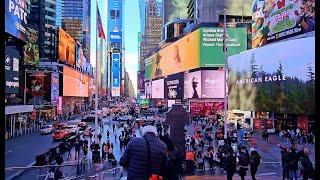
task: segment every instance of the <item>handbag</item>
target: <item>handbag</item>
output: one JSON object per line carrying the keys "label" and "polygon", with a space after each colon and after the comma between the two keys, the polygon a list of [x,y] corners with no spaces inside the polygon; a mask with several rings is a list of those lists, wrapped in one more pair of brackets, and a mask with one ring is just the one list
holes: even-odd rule
{"label": "handbag", "polygon": [[162,180],[163,178],[162,176],[154,174],[151,174],[151,165],[152,167],[151,158],[151,154],[150,145],[148,141],[146,135],[144,138],[146,142],[147,148],[148,167],[147,166],[148,170],[148,172],[147,170],[148,174],[149,180]]}

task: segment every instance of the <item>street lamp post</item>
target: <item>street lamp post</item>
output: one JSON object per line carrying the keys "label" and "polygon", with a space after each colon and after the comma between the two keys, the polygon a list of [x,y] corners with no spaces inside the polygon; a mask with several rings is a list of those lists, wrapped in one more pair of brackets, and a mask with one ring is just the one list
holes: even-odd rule
{"label": "street lamp post", "polygon": [[227,48],[227,43],[226,22],[226,9],[224,9],[224,29],[223,33],[224,33],[223,39],[224,43],[223,42],[224,54],[224,60],[225,64],[224,73],[224,138],[226,141],[227,137],[227,71],[228,65]]}

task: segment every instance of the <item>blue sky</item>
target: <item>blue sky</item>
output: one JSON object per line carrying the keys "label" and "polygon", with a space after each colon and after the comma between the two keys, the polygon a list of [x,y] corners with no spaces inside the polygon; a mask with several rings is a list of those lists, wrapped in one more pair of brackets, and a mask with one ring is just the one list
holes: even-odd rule
{"label": "blue sky", "polygon": [[[128,73],[135,89],[135,92],[137,92],[137,81],[138,59],[138,51],[137,34],[140,30],[140,26],[139,5],[138,0],[125,0],[124,9],[124,23],[125,57],[125,66]],[[107,0],[91,0],[91,12],[96,12],[96,3],[98,3],[100,15],[101,15],[101,19],[104,29],[105,34],[107,37],[107,14],[108,16],[107,9]],[[90,57],[91,63],[95,68],[95,61],[96,55],[96,38],[91,38],[91,53]],[[96,37],[96,13],[91,13],[91,18],[92,22],[90,26],[91,33],[91,37]]]}
{"label": "blue sky", "polygon": [[247,71],[249,67],[249,63],[253,52],[255,53],[256,64],[260,67],[262,63],[264,71],[268,73],[274,73],[279,66],[279,59],[283,65],[284,73],[287,77],[297,77],[302,80],[306,80],[307,74],[307,67],[310,62],[311,66],[315,67],[315,37],[310,37],[308,38],[303,38],[299,39],[280,42],[264,46],[257,49],[251,50],[232,56],[228,58],[229,66],[232,70],[237,70],[238,72]]}

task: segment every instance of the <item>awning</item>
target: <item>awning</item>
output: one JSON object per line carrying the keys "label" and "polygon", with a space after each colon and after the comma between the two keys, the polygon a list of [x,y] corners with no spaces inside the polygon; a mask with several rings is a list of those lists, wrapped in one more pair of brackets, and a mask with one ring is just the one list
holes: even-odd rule
{"label": "awning", "polygon": [[5,109],[5,115],[13,114],[22,113],[32,112],[34,110],[34,106],[32,105],[18,105],[14,106],[6,106]]}

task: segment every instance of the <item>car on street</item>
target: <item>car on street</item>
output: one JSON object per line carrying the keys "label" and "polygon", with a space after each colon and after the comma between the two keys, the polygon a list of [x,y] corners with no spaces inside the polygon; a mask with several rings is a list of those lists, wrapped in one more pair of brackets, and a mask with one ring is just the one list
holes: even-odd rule
{"label": "car on street", "polygon": [[66,127],[66,131],[70,132],[72,135],[75,135],[79,133],[80,128],[76,125],[69,125]]}
{"label": "car on street", "polygon": [[[95,117],[93,116],[89,116],[84,118],[80,121],[85,122],[95,122]],[[101,117],[98,117],[98,121],[101,122],[102,121]]]}
{"label": "car on street", "polygon": [[88,126],[89,125],[85,122],[81,122],[76,125],[81,129],[79,130],[85,130]]}
{"label": "car on street", "polygon": [[56,130],[53,135],[53,139],[54,141],[63,140],[67,138],[71,137],[72,134],[68,131],[66,130]]}
{"label": "car on street", "polygon": [[51,134],[54,130],[53,126],[51,125],[45,125],[41,127],[40,132],[41,135]]}

